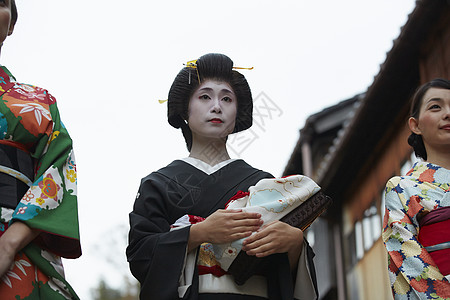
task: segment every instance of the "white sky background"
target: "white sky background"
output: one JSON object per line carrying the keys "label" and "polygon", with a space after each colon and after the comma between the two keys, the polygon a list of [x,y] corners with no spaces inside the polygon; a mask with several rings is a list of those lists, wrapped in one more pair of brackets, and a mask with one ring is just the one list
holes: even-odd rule
{"label": "white sky background", "polygon": [[0,63],[7,66],[19,82],[30,83],[46,88],[56,97],[62,118],[73,139],[77,161],[80,228],[84,255],[75,261],[65,260],[66,275],[82,299],[91,299],[90,290],[102,275],[112,287],[121,288],[124,276],[130,276],[124,253],[126,245],[125,235],[128,230],[128,219],[141,178],[175,159],[188,155],[181,133],[168,125],[166,105],[159,104],[157,99],[166,99],[171,83],[185,62],[210,52],[226,53],[238,66],[255,68],[251,71],[242,71],[251,85],[254,98],[262,92],[281,109],[270,117],[264,117],[262,127],[252,127],[258,137],[249,147],[237,149],[240,154],[231,156],[242,158],[252,165],[278,176],[282,173],[299,137],[299,132],[308,116],[366,90],[372,82],[415,4],[415,0],[325,0],[321,1],[299,0],[192,1],[104,0],[77,1],[55,0],[18,0],[19,18],[13,35],[4,42]]}

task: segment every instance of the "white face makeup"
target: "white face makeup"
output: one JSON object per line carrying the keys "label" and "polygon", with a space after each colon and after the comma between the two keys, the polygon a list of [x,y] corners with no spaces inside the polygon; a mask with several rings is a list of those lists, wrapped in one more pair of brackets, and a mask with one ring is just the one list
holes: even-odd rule
{"label": "white face makeup", "polygon": [[188,123],[194,137],[211,138],[211,139],[224,138],[234,131],[237,112],[237,101],[235,93],[227,82],[207,80],[199,86],[190,99],[188,111]]}

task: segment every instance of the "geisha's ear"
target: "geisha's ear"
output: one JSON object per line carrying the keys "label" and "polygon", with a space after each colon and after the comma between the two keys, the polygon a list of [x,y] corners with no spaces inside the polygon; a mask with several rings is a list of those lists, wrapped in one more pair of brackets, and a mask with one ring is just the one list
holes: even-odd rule
{"label": "geisha's ear", "polygon": [[408,121],[408,123],[410,130],[414,133],[418,135],[421,135],[421,131],[419,127],[419,124],[417,119],[413,117],[410,117]]}

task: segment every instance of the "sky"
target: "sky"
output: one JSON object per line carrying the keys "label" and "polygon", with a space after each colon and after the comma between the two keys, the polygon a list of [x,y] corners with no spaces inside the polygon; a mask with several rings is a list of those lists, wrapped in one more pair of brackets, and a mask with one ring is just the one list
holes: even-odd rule
{"label": "sky", "polygon": [[327,107],[366,91],[372,83],[401,29],[415,5],[415,0],[327,0],[317,1],[297,0],[193,1],[104,0],[78,1],[56,0],[16,0],[20,16],[13,34],[3,43],[0,64],[7,66],[19,82],[34,84],[47,89],[57,100],[61,116],[72,137],[77,161],[80,230],[83,256],[76,260],[64,260],[67,278],[82,299],[92,299],[90,291],[102,277],[113,287],[122,288],[125,278],[131,278],[125,255],[128,219],[141,178],[177,159],[188,155],[181,133],[166,122],[167,106],[158,102],[166,98],[173,79],[186,62],[211,52],[225,53],[234,61],[235,66],[255,68],[241,71],[250,83],[254,100],[254,125],[250,130],[229,138],[229,153],[234,158],[241,158],[256,167],[280,177],[286,166],[307,117]]}

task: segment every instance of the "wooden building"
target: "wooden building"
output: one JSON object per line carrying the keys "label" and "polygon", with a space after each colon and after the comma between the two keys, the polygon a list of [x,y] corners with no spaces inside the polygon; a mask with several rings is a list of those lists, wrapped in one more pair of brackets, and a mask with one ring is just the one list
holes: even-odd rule
{"label": "wooden building", "polygon": [[315,261],[319,280],[320,299],[356,300],[392,299],[387,270],[387,253],[381,239],[382,221],[384,213],[384,187],[390,177],[404,173],[415,159],[407,142],[409,132],[406,121],[408,116],[410,98],[419,85],[437,77],[450,79],[450,0],[419,0],[387,56],[372,84],[365,93],[339,103],[309,117],[300,133],[300,138],[284,171],[284,175],[300,173],[312,177],[334,201],[333,206],[306,233],[316,253]]}

